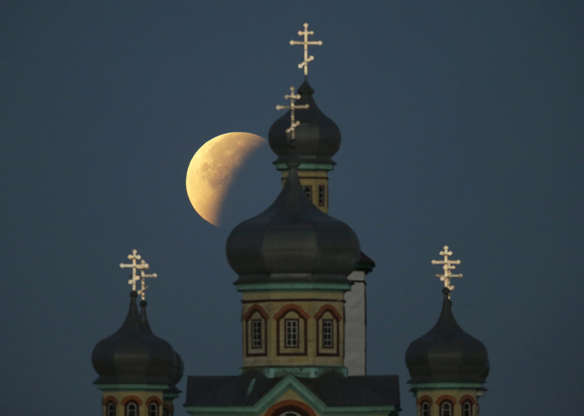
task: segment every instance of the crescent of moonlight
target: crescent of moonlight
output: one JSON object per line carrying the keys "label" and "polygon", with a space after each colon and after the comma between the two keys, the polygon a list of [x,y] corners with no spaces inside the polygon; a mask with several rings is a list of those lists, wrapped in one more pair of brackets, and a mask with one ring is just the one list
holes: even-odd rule
{"label": "crescent of moonlight", "polygon": [[215,226],[219,226],[223,203],[237,172],[249,158],[261,145],[266,143],[265,139],[255,134],[244,132],[230,132],[215,137],[207,141],[197,150],[189,164],[186,177],[186,189],[189,200],[196,212],[206,221]]}

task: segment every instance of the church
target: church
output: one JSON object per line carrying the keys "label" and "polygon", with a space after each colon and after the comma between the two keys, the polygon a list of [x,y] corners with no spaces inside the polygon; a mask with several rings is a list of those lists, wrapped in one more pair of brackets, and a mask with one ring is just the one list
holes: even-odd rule
{"label": "church", "polygon": [[[226,257],[236,276],[234,286],[241,296],[242,364],[239,374],[223,376],[188,375],[182,406],[192,416],[258,416],[397,416],[401,409],[398,375],[368,375],[366,371],[366,280],[376,265],[363,251],[358,237],[349,225],[329,215],[328,173],[336,166],[332,158],[341,146],[341,134],[335,122],[322,113],[313,97],[315,91],[308,81],[308,66],[315,58],[308,54],[308,47],[323,44],[308,38],[314,34],[305,22],[298,34],[302,40],[292,40],[289,44],[303,46],[303,61],[297,66],[304,71],[304,82],[285,96],[289,104],[276,106],[277,110],[288,110],[269,128],[269,144],[276,156],[274,164],[282,179],[282,190],[264,211],[236,226],[226,241]],[[183,360],[170,344],[154,334],[147,319],[146,279],[157,275],[147,272],[149,265],[136,249],[120,267],[131,271],[128,313],[120,328],[112,335],[98,342],[92,353],[92,363],[99,377],[93,382],[102,393],[102,415],[107,416],[173,416],[181,392],[175,387],[183,376]],[[445,245],[432,263],[441,266],[442,292],[436,291],[443,299],[442,309],[433,328],[404,348],[410,388],[419,416],[478,416],[479,397],[484,393],[489,364],[486,346],[459,327],[453,314],[451,279],[462,275],[452,273],[461,260],[452,260],[453,252]]]}

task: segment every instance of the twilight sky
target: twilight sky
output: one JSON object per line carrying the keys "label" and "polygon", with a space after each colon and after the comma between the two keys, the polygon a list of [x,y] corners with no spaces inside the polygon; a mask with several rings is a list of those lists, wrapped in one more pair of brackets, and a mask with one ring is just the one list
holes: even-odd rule
{"label": "twilight sky", "polygon": [[[415,416],[414,399],[408,391],[404,354],[409,343],[427,331],[438,317],[441,301],[440,284],[430,263],[444,243],[451,245],[465,277],[456,283],[454,313],[462,327],[487,345],[492,369],[480,410],[485,415],[568,414],[584,406],[584,359],[582,253],[584,249],[583,139],[584,7],[577,1],[412,2],[260,1],[3,1],[0,7],[0,71],[3,80],[0,117],[2,201],[1,363],[0,406],[6,414],[55,416],[72,412],[100,415],[100,392],[91,384],[96,377],[89,358],[94,344],[119,328],[127,309],[127,273],[117,267],[133,247],[141,250],[159,276],[147,294],[153,332],[169,341],[184,359],[186,375],[238,374],[241,363],[239,295],[232,284],[236,277],[225,261],[225,241],[233,225],[263,210],[277,196],[281,179],[271,164],[275,157],[266,146],[249,161],[227,202],[225,225],[218,229],[204,222],[190,207],[184,187],[187,165],[197,148],[208,139],[228,131],[248,131],[265,137],[289,86],[302,83],[301,48],[287,45],[306,20],[325,46],[313,48],[309,77],[319,108],[338,124],[343,138],[331,179],[330,214],[349,223],[358,234],[364,251],[378,263],[368,282],[368,373],[400,375],[403,416]],[[182,416],[184,394],[175,402]]]}

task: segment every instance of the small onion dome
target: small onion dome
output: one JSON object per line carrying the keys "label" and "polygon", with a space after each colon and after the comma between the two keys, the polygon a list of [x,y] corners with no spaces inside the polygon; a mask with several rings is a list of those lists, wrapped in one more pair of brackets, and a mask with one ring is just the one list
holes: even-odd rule
{"label": "small onion dome", "polygon": [[299,182],[296,167],[297,161],[289,171],[285,185],[277,198],[264,212],[236,226],[228,237],[226,247],[227,257],[232,269],[240,276],[236,283],[297,281],[322,282],[347,282],[346,277],[353,269],[360,257],[360,248],[357,236],[348,225],[318,210],[306,197]]}
{"label": "small onion dome", "polygon": [[92,354],[92,363],[99,376],[94,384],[139,384],[162,385],[172,387],[182,378],[183,366],[181,358],[167,342],[157,337],[152,333],[146,317],[145,301],[142,305],[143,309],[139,314],[136,302],[137,293],[133,291],[130,295],[130,302],[128,314],[120,329],[111,336],[100,341],[95,347]]}
{"label": "small onion dome", "polygon": [[482,343],[461,329],[454,317],[452,311],[452,303],[448,296],[448,289],[443,289],[444,296],[441,314],[437,323],[430,331],[410,344],[406,353],[406,362],[411,378],[410,383],[451,382],[475,382],[484,383],[489,371],[489,365],[487,351]]}
{"label": "small onion dome", "polygon": [[278,157],[274,164],[285,163],[290,159],[291,154],[297,155],[302,163],[323,163],[330,164],[334,163],[331,158],[340,149],[341,135],[337,125],[320,111],[312,96],[314,91],[306,80],[298,89],[301,98],[294,103],[300,105],[309,104],[309,109],[297,109],[294,113],[295,119],[301,123],[295,130],[295,137],[294,146],[290,147],[286,130],[291,126],[290,111],[286,112],[283,116],[274,122],[269,131],[269,143],[271,148]]}

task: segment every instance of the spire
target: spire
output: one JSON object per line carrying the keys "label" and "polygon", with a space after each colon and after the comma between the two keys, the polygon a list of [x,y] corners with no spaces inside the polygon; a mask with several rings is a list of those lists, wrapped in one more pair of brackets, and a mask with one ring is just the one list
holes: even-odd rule
{"label": "spire", "polygon": [[314,56],[309,56],[308,51],[308,45],[320,46],[324,45],[322,41],[309,41],[307,36],[314,35],[314,31],[308,31],[309,24],[306,21],[303,25],[304,29],[303,31],[298,31],[298,36],[302,36],[304,40],[300,41],[289,40],[290,46],[298,45],[302,45],[304,50],[303,60],[304,61],[297,65],[299,69],[303,69],[306,78],[308,74],[308,63],[314,61]]}

